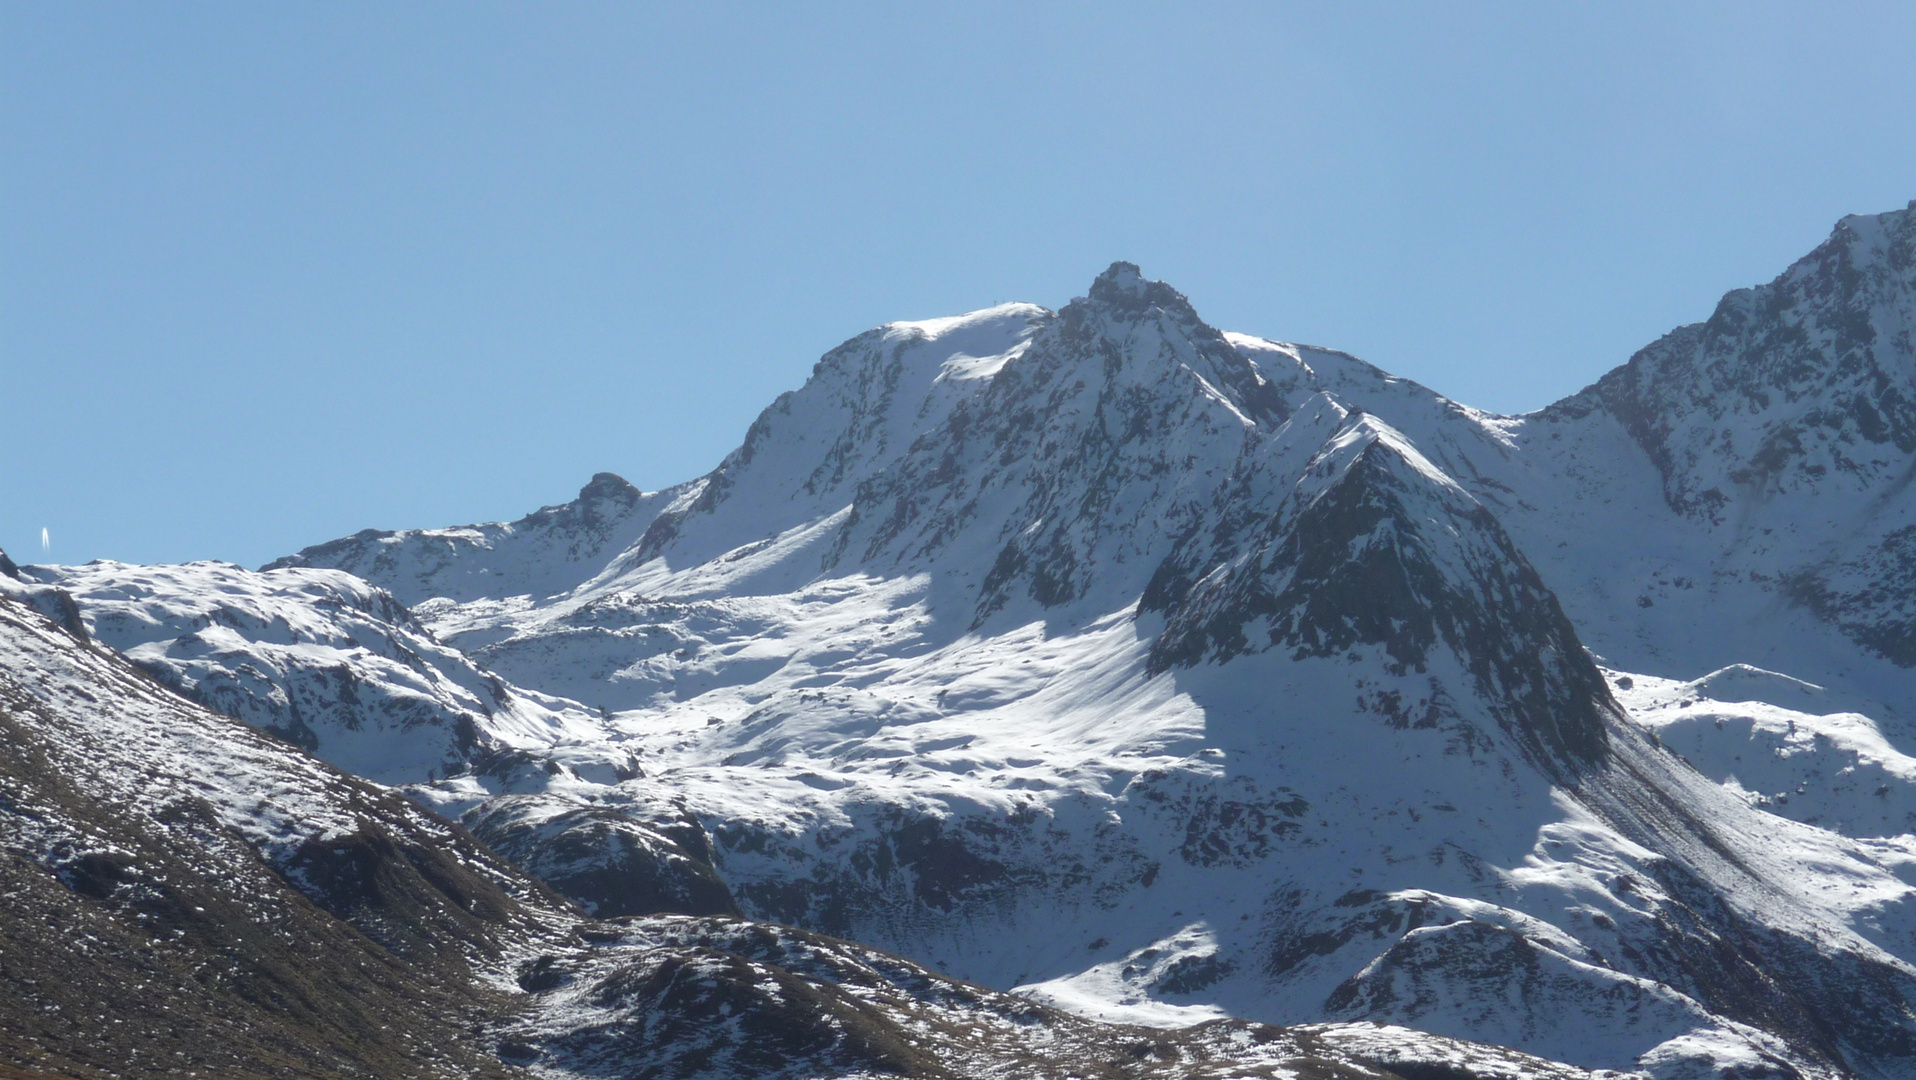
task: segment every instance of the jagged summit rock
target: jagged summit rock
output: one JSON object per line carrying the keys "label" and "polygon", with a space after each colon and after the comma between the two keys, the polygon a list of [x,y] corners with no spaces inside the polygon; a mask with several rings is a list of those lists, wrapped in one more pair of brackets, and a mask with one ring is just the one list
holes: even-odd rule
{"label": "jagged summit rock", "polygon": [[1116,261],[1094,279],[1087,293],[1090,303],[1116,312],[1134,315],[1141,314],[1149,307],[1156,306],[1182,317],[1195,319],[1195,312],[1183,295],[1166,283],[1145,278],[1137,264],[1125,261]]}
{"label": "jagged summit rock", "polygon": [[608,472],[599,472],[579,491],[579,502],[589,502],[604,499],[614,500],[630,506],[644,493],[616,474]]}

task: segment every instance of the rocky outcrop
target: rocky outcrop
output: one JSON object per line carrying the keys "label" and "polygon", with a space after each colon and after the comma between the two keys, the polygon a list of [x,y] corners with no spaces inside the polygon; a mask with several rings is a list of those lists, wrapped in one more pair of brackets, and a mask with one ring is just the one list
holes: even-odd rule
{"label": "rocky outcrop", "polygon": [[493,849],[598,918],[654,914],[739,915],[738,905],[713,868],[711,842],[698,822],[685,816],[673,821],[643,822],[614,810],[551,797],[528,795],[493,798],[466,815],[463,822]]}

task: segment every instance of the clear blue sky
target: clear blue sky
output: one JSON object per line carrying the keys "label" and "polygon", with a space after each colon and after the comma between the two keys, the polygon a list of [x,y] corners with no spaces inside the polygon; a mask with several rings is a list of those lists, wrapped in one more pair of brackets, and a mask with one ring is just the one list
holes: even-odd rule
{"label": "clear blue sky", "polygon": [[654,488],[706,472],[778,392],[801,384],[819,353],[870,326],[1021,299],[1059,307],[1120,257],[1174,283],[1216,326],[1346,349],[1474,406],[1524,412],[1576,390],[1672,326],[1707,317],[1721,292],[1767,279],[1819,242],[1841,214],[1898,208],[1916,196],[1916,4],[1477,5],[790,4],[5,4],[0,18],[0,546],[23,561],[228,559],[250,565],[355,530],[501,520],[568,497],[599,469]]}

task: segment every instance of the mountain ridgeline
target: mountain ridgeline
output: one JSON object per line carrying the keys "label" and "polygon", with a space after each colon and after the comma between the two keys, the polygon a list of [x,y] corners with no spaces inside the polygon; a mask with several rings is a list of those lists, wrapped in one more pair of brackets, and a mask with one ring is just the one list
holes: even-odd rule
{"label": "mountain ridgeline", "polygon": [[[443,812],[585,911],[534,919],[615,947],[544,945],[522,970],[474,961],[523,1011],[486,1029],[550,1076],[646,1062],[684,1076],[773,1074],[768,1061],[681,1020],[723,999],[821,1074],[971,1075],[1031,1056],[1033,1076],[1059,1062],[1003,1033],[1035,1022],[1056,1047],[1132,1046],[1111,1076],[1291,1069],[1310,1055],[1405,1076],[1547,1076],[1610,1068],[1667,1079],[1907,1077],[1916,1064],[1916,781],[1916,415],[1916,202],[1907,210],[1844,219],[1827,242],[1770,284],[1729,294],[1708,321],[1675,330],[1581,393],[1524,417],[1482,413],[1336,351],[1217,331],[1172,287],[1118,262],[1057,311],[1025,303],[869,330],[831,351],[705,476],[653,493],[600,473],[574,499],[509,523],[354,534],[263,567],[9,566],[1,590],[63,624],[72,648],[111,648],[170,688]],[[987,1049],[912,1041],[942,1023]]]}
{"label": "mountain ridgeline", "polygon": [[[965,369],[942,357],[969,344],[944,340],[957,328],[897,328],[855,339],[823,360],[811,383],[763,413],[740,448],[680,508],[663,512],[640,541],[636,561],[697,561],[791,522],[830,521],[817,572],[931,573],[963,584],[948,616],[976,631],[1008,608],[1063,620],[1139,605],[1168,623],[1150,651],[1152,671],[1280,646],[1298,655],[1341,655],[1358,646],[1380,650],[1394,673],[1426,670],[1432,648],[1463,656],[1471,685],[1433,694],[1469,694],[1495,703],[1500,724],[1548,768],[1572,770],[1601,756],[1609,692],[1553,598],[1490,513],[1379,417],[1350,414],[1318,389],[1302,362],[1268,370],[1202,321],[1183,295],[1119,262],[1055,315],[1018,308],[982,313],[963,328],[1003,360]],[[929,351],[944,360],[937,370],[914,354]],[[820,414],[845,427],[819,432]]]}

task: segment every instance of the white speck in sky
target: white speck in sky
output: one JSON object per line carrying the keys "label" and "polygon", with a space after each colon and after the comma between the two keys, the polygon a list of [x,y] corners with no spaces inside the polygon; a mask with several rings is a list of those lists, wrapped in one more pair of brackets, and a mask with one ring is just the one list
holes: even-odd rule
{"label": "white speck in sky", "polygon": [[43,552],[50,550],[50,536],[47,528],[43,527],[41,533],[41,544]]}

